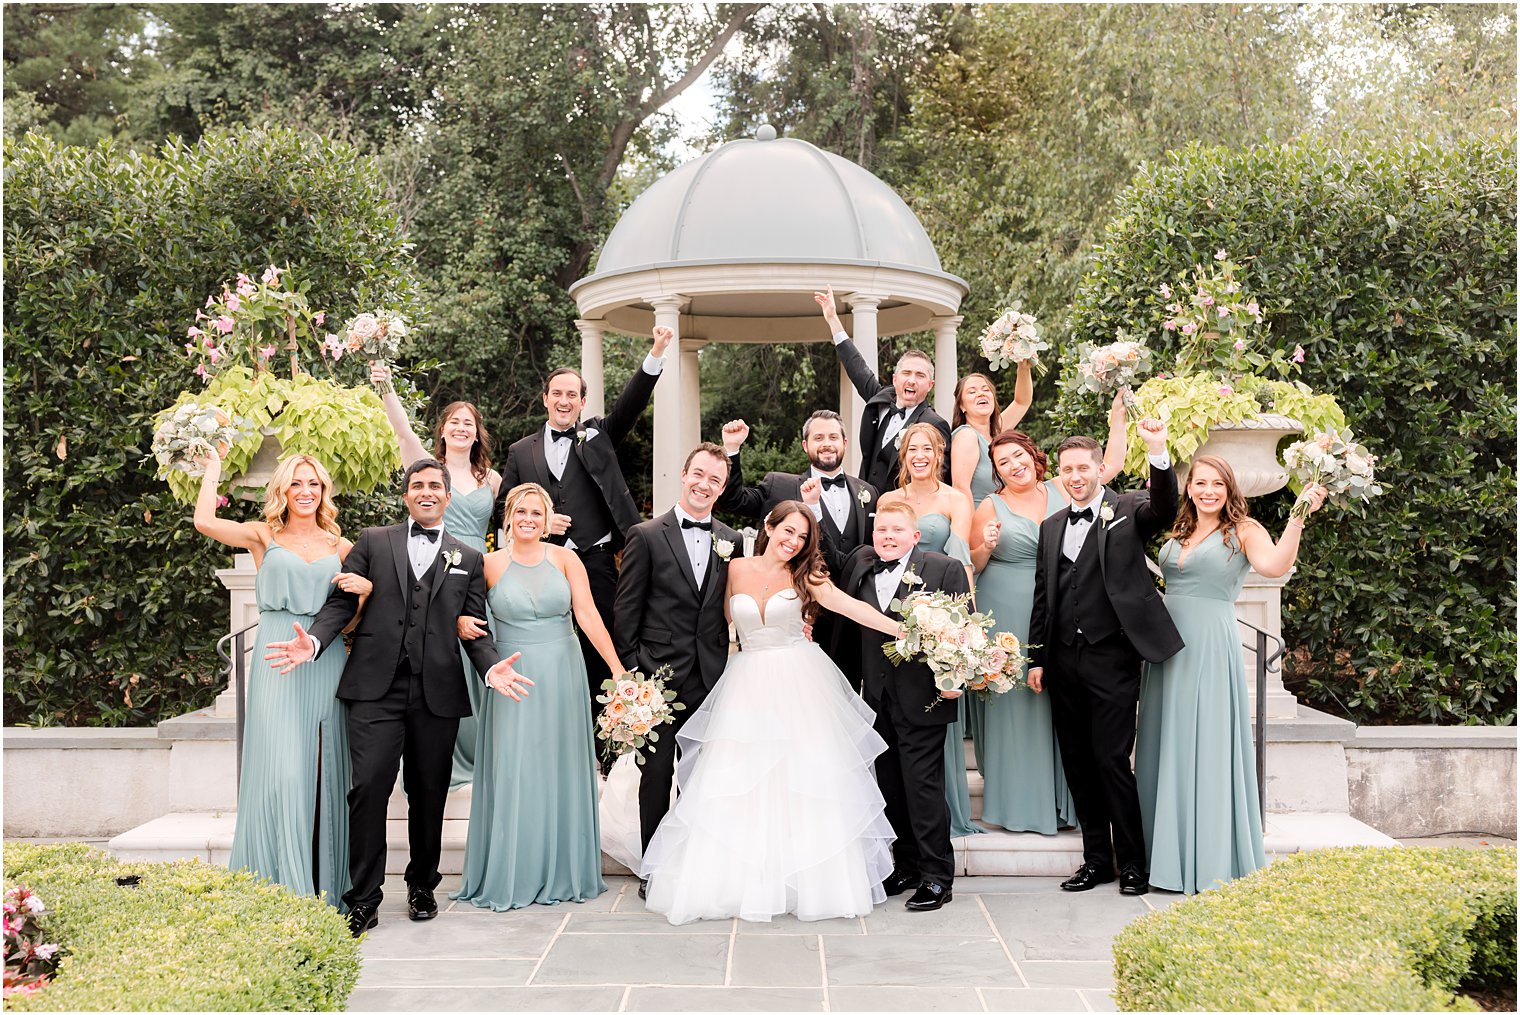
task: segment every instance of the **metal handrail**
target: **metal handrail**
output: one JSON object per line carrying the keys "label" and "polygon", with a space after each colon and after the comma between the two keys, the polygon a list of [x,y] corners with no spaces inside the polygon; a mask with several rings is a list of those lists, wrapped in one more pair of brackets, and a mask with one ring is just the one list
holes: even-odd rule
{"label": "metal handrail", "polygon": [[[1238,623],[1254,632],[1254,643],[1243,642],[1242,647],[1253,651],[1255,659],[1256,684],[1255,748],[1259,804],[1264,819],[1265,815],[1266,747],[1265,729],[1266,713],[1266,689],[1267,673],[1279,670],[1285,654],[1285,642],[1280,638],[1238,617]],[[1275,648],[1268,654],[1268,642],[1275,643]]]}
{"label": "metal handrail", "polygon": [[247,678],[247,651],[245,647],[247,636],[259,626],[259,620],[224,636],[216,643],[217,654],[227,668],[235,694],[236,764],[237,783],[239,791],[241,787],[241,761],[244,743],[246,682]]}

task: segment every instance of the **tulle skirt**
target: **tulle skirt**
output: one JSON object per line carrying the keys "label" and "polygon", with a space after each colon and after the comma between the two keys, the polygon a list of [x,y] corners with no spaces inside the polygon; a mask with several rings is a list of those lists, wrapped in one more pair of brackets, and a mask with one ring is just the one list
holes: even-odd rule
{"label": "tulle skirt", "polygon": [[818,646],[804,642],[785,647],[744,651],[732,657],[719,683],[678,734],[678,801],[659,826],[639,869],[649,881],[647,909],[665,914],[672,924],[731,917],[768,922],[775,914],[794,913],[801,921],[865,915],[886,898],[881,885],[892,869],[891,844],[894,838],[873,773],[873,760],[887,748],[873,728],[874,715]]}

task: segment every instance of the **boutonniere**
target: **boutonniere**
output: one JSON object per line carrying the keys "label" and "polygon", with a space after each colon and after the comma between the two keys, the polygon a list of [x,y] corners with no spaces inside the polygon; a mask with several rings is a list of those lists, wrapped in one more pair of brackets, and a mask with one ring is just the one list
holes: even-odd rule
{"label": "boutonniere", "polygon": [[458,567],[462,559],[462,554],[460,550],[456,549],[451,549],[443,551],[441,555],[447,566],[454,567]]}
{"label": "boutonniere", "polygon": [[858,500],[861,505],[865,506],[869,504],[871,500],[871,495],[869,489],[862,487],[858,493]]}
{"label": "boutonniere", "polygon": [[729,560],[735,548],[735,544],[731,541],[726,539],[718,538],[713,541],[713,550],[725,562]]}
{"label": "boutonniere", "polygon": [[1099,509],[1098,515],[1103,523],[1106,529],[1109,523],[1114,519],[1114,511],[1111,503],[1105,502]]}
{"label": "boutonniere", "polygon": [[576,441],[578,445],[584,445],[584,444],[588,438],[587,430],[584,428],[578,428],[576,435]]}
{"label": "boutonniere", "polygon": [[906,428],[905,426],[903,430],[899,430],[895,436],[893,442],[894,448],[900,450],[903,437],[903,433]]}
{"label": "boutonniere", "polygon": [[910,565],[905,571],[901,579],[901,583],[911,586],[921,585],[925,582],[915,572],[915,565]]}

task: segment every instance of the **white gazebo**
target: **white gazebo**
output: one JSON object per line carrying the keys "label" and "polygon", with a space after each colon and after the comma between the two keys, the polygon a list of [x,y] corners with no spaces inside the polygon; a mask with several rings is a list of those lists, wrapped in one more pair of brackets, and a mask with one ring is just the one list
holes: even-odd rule
{"label": "white gazebo", "polygon": [[[588,416],[604,411],[603,342],[607,331],[649,336],[657,325],[671,326],[679,338],[679,355],[669,356],[654,398],[653,507],[658,514],[677,500],[679,472],[686,453],[699,442],[700,398],[699,349],[711,342],[757,343],[829,340],[811,293],[831,284],[842,302],[841,317],[868,362],[877,368],[877,338],[924,330],[934,332],[935,408],[948,420],[956,377],[957,310],[968,289],[964,281],[941,270],[939,256],[917,217],[890,187],[856,164],[800,140],[780,138],[768,124],[752,139],[735,140],[670,172],[647,189],[622,216],[604,244],[594,273],[570,286],[578,307]],[[863,404],[841,371],[839,409],[853,436]],[[856,468],[859,449],[851,442],[849,468]]]}

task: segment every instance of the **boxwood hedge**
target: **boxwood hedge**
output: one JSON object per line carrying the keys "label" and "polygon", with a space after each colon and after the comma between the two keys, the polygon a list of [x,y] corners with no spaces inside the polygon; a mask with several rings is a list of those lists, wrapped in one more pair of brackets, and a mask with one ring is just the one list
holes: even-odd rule
{"label": "boxwood hedge", "polygon": [[[6,844],[4,851],[6,885],[23,884],[37,892],[49,909],[44,920],[49,940],[61,942],[64,956],[55,979],[34,996],[8,999],[7,1009],[22,1011],[110,1010],[341,1011],[359,976],[359,947],[337,910],[313,896],[301,896],[248,874],[198,862],[161,863],[118,861],[78,843],[42,846]],[[137,877],[136,886],[119,885],[118,878]]]}

